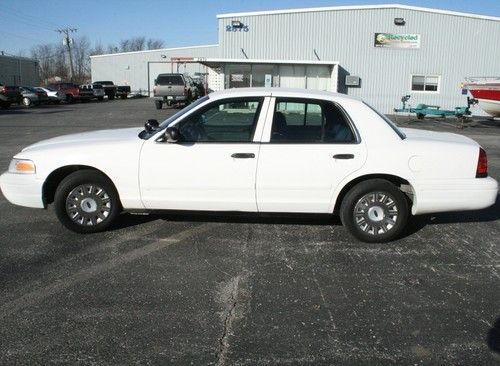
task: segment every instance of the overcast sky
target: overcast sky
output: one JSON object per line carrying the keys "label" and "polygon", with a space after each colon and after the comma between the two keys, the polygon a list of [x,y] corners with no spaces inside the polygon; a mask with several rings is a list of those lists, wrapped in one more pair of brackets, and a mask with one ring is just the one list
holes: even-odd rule
{"label": "overcast sky", "polygon": [[[356,0],[347,1],[325,0],[276,0],[272,1],[254,0],[192,0],[188,1],[162,0],[52,0],[48,1],[32,0],[0,0],[0,50],[13,55],[23,51],[27,55],[33,46],[46,43],[61,42],[61,36],[54,29],[70,26],[78,29],[75,36],[87,36],[92,43],[100,42],[105,46],[111,43],[117,43],[122,39],[140,36],[164,40],[165,47],[172,47],[211,44],[217,43],[217,14],[236,12],[328,6],[380,4],[384,1]],[[433,0],[405,1],[401,0],[397,3],[410,5],[473,13],[500,17],[500,0]]]}

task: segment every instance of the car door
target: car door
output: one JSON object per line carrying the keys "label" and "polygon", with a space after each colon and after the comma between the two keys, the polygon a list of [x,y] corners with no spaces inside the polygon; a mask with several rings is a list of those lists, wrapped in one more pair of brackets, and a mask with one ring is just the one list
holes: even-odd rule
{"label": "car door", "polygon": [[256,211],[255,186],[255,179],[259,150],[259,141],[262,129],[257,127],[263,125],[265,116],[263,105],[268,105],[269,98],[258,96],[215,100],[197,109],[175,124],[181,136],[177,143],[169,143],[160,138],[148,140],[144,145],[141,153],[139,177],[142,200],[145,207],[149,209],[212,210],[231,211]]}
{"label": "car door", "polygon": [[262,212],[284,212],[331,213],[334,190],[344,178],[362,167],[366,158],[366,148],[358,135],[354,125],[340,105],[328,100],[277,97],[272,100],[268,117],[260,151],[256,184],[256,191],[258,210]]}

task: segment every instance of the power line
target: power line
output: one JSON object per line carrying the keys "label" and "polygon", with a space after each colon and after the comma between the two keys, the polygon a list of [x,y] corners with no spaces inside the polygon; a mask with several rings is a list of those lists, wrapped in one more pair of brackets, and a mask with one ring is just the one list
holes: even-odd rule
{"label": "power line", "polygon": [[[0,10],[0,12],[4,12],[7,14],[12,15],[20,19],[22,19],[26,20],[30,22],[35,22],[37,27],[41,27],[40,23],[45,23],[45,27],[57,27],[58,25],[40,18],[41,17],[32,16],[28,14],[24,14],[12,8],[5,6],[5,4],[2,4],[2,6]],[[44,28],[48,30],[50,30],[48,28]]]}

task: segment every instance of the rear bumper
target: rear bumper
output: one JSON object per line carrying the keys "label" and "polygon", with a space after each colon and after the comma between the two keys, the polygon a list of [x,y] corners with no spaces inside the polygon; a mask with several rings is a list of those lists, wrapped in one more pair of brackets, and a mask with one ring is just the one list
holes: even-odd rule
{"label": "rear bumper", "polygon": [[498,193],[498,184],[496,180],[490,177],[482,178],[465,179],[415,182],[414,187],[416,192],[413,203],[412,212],[415,215],[439,212],[458,211],[477,210],[486,208],[495,204]]}
{"label": "rear bumper", "polygon": [[157,96],[153,97],[155,101],[170,102],[186,101],[187,99],[188,98],[184,95],[175,95],[173,96]]}
{"label": "rear bumper", "polygon": [[43,182],[36,179],[36,174],[15,174],[6,172],[0,176],[0,188],[3,194],[9,202],[17,205],[36,208],[45,208],[44,204],[42,200],[42,190]]}

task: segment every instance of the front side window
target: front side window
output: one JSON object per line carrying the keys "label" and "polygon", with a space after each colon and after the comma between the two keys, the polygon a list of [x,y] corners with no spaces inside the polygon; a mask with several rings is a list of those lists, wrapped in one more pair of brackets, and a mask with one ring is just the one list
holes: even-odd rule
{"label": "front side window", "polygon": [[439,76],[414,75],[412,75],[412,80],[411,91],[415,91],[438,92],[439,88],[439,83],[440,79]]}
{"label": "front side window", "polygon": [[179,123],[178,127],[181,137],[181,142],[250,142],[252,141],[263,98],[236,98],[217,101],[194,113]]}
{"label": "front side window", "polygon": [[297,100],[281,98],[277,98],[275,108],[270,142],[275,143],[351,143],[356,142],[356,138],[344,113],[334,103],[326,101],[306,100]]}

